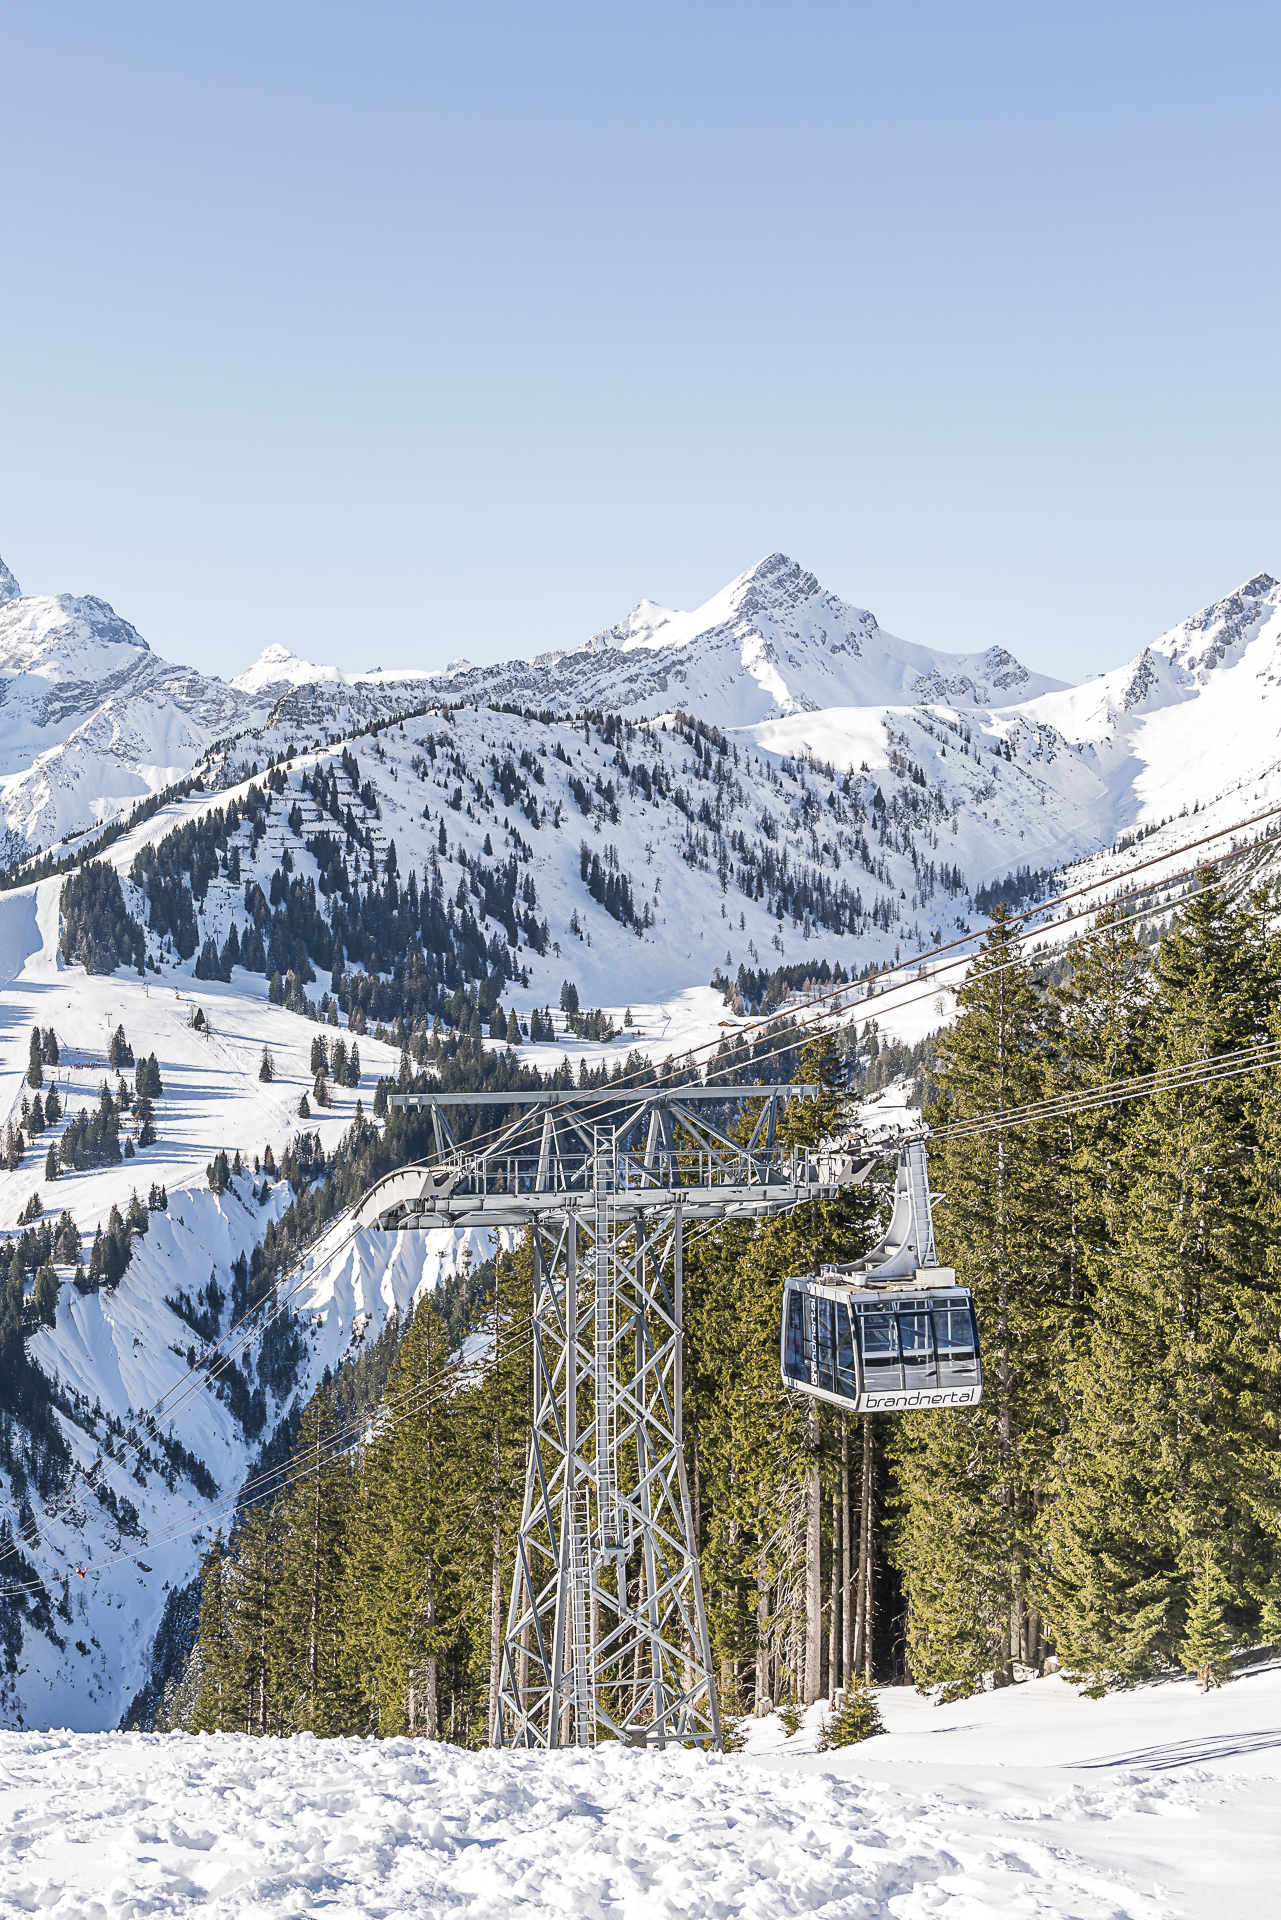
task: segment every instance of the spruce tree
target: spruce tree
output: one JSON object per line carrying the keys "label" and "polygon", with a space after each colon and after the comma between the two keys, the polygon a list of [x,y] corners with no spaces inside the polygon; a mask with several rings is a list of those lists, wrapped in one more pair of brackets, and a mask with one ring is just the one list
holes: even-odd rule
{"label": "spruce tree", "polygon": [[[1247,1341],[1253,1365],[1241,1389],[1242,1443],[1238,1465],[1241,1496],[1260,1534],[1259,1550],[1242,1572],[1242,1585],[1260,1611],[1259,1630],[1267,1641],[1281,1639],[1281,1077],[1274,1069],[1253,1076],[1258,1099],[1258,1125],[1254,1164],[1254,1195],[1257,1207],[1256,1224],[1263,1251],[1262,1269],[1251,1292],[1241,1302],[1243,1318],[1242,1338]],[[1268,1036],[1274,1044],[1281,1042],[1281,936],[1274,935],[1267,958],[1276,987],[1268,1020]]]}
{"label": "spruce tree", "polygon": [[[943,1196],[935,1210],[938,1255],[975,1294],[985,1391],[978,1408],[904,1414],[894,1424],[891,1441],[896,1467],[894,1554],[909,1599],[908,1652],[918,1686],[941,1686],[953,1698],[974,1690],[987,1670],[1006,1682],[1016,1661],[1038,1664],[1043,1652],[1033,1573],[1033,1530],[1038,1498],[1048,1470],[1058,1412],[1054,1366],[1065,1312],[1056,1287],[1058,1217],[1054,1154],[1045,1125],[992,1124],[974,1135],[945,1139],[932,1179]],[[940,1045],[937,1073],[939,1096],[931,1117],[941,1127],[1022,1107],[1044,1096],[1053,1026],[1002,907],[959,994],[960,1018]]]}
{"label": "spruce tree", "polygon": [[[1150,1014],[1153,989],[1149,956],[1128,920],[1116,909],[1099,914],[1093,931],[1071,949],[1069,978],[1049,993],[1057,1017],[1049,1062],[1048,1091],[1055,1096],[1083,1093],[1124,1082],[1150,1071],[1153,1062]],[[1057,1122],[1052,1147],[1058,1182],[1059,1287],[1069,1311],[1063,1327],[1065,1340],[1074,1344],[1087,1329],[1092,1299],[1106,1272],[1114,1226],[1125,1197],[1125,1157],[1134,1107],[1121,1102],[1066,1115]],[[1061,1362],[1070,1361],[1072,1345],[1061,1350]]]}
{"label": "spruce tree", "polygon": [[1213,1552],[1208,1546],[1204,1549],[1200,1571],[1193,1575],[1185,1631],[1180,1651],[1184,1666],[1196,1673],[1202,1692],[1218,1687],[1230,1668],[1234,1637],[1225,1617],[1225,1608],[1231,1597],[1230,1590],[1216,1564]]}
{"label": "spruce tree", "polygon": [[850,1683],[835,1710],[822,1727],[818,1747],[819,1752],[843,1748],[882,1733],[884,1729],[875,1695],[866,1679],[860,1674]]}
{"label": "spruce tree", "polygon": [[276,1618],[280,1595],[279,1540],[271,1508],[265,1504],[247,1511],[241,1518],[234,1541],[234,1565],[229,1572],[224,1560],[224,1607],[227,1617],[230,1698],[237,1704],[243,1731],[260,1734],[282,1731],[277,1693],[273,1683],[277,1643]]}
{"label": "spruce tree", "polygon": [[[1274,1359],[1259,1335],[1271,1309],[1267,1246],[1259,1227],[1261,1137],[1269,1088],[1263,1075],[1162,1087],[1133,1109],[1121,1180],[1105,1201],[1111,1228],[1089,1339],[1073,1369],[1069,1425],[1060,1443],[1044,1534],[1048,1558],[1047,1605],[1063,1664],[1100,1687],[1180,1664],[1192,1593],[1210,1551],[1228,1588],[1230,1615],[1243,1621],[1272,1556],[1265,1522],[1276,1474],[1259,1414],[1274,1402]],[[1274,969],[1258,910],[1251,903],[1229,904],[1218,885],[1199,888],[1162,942],[1154,965],[1155,1065],[1205,1072],[1216,1059],[1265,1037],[1276,999]]]}
{"label": "spruce tree", "polygon": [[289,1731],[310,1731],[322,1736],[346,1731],[352,1719],[348,1669],[343,1650],[346,1599],[345,1540],[351,1502],[351,1472],[341,1450],[341,1434],[330,1394],[321,1388],[307,1404],[290,1462],[290,1479],[276,1506],[275,1523],[278,1532],[280,1593],[273,1624],[273,1682]]}
{"label": "spruce tree", "polygon": [[430,1300],[417,1307],[388,1380],[386,1403],[391,1420],[369,1445],[362,1462],[358,1503],[348,1535],[348,1650],[357,1665],[371,1726],[383,1734],[406,1733],[440,1737],[439,1667],[450,1643],[457,1547],[458,1435],[449,1401],[458,1377],[445,1330]]}
{"label": "spruce tree", "polygon": [[[1121,1101],[1065,1116],[1055,1123],[1059,1193],[1059,1283],[1067,1309],[1054,1366],[1062,1375],[1062,1424],[1049,1486],[1040,1510],[1038,1588],[1059,1633],[1074,1645],[1110,1618],[1110,1578],[1097,1549],[1071,1551],[1054,1532],[1056,1504],[1070,1482],[1081,1487],[1073,1464],[1077,1448],[1092,1445],[1081,1413],[1096,1364],[1092,1320],[1115,1260],[1115,1237],[1124,1219],[1130,1176],[1128,1149],[1138,1110],[1133,1102]],[[1151,960],[1122,913],[1109,909],[1098,916],[1094,931],[1073,946],[1069,979],[1050,992],[1059,1014],[1049,1085],[1056,1096],[1118,1086],[1150,1071],[1154,1061]],[[1099,1519],[1105,1519],[1107,1495],[1102,1491]]]}
{"label": "spruce tree", "polygon": [[194,1717],[194,1730],[210,1732],[241,1729],[246,1722],[240,1676],[234,1661],[226,1601],[226,1569],[221,1528],[201,1563],[201,1604],[198,1634],[200,1661],[200,1685]]}
{"label": "spruce tree", "polygon": [[470,1627],[470,1688],[485,1701],[484,1723],[474,1730],[487,1742],[492,1736],[497,1706],[505,1601],[510,1588],[522,1502],[531,1422],[530,1389],[530,1324],[533,1302],[533,1249],[527,1235],[513,1255],[501,1255],[496,1263],[493,1295],[483,1321],[472,1330],[488,1335],[488,1346],[479,1377],[457,1399],[456,1434],[460,1443],[459,1522],[471,1548],[458,1556],[463,1590],[462,1599]]}
{"label": "spruce tree", "polygon": [[[779,1371],[779,1337],[783,1279],[860,1255],[875,1237],[876,1191],[861,1185],[787,1215],[749,1225],[726,1224],[690,1246],[686,1261],[685,1389],[687,1452],[691,1459],[709,1624],[725,1716],[744,1710],[749,1685],[756,1699],[805,1687],[799,1645],[808,1638],[812,1650],[821,1622],[810,1618],[823,1569],[815,1558],[811,1506],[830,1507],[835,1422],[784,1389]],[[803,1049],[798,1079],[823,1089],[816,1101],[791,1104],[780,1122],[780,1144],[812,1149],[841,1127],[845,1112],[837,1086],[840,1064],[831,1035],[822,1035]],[[750,1101],[739,1125],[743,1138],[749,1137],[758,1113]]]}

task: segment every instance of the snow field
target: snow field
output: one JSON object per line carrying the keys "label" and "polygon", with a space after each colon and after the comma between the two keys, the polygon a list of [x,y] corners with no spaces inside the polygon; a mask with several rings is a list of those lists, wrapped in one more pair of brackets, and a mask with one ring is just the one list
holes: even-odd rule
{"label": "snow field", "polygon": [[[169,1590],[190,1580],[217,1527],[226,1531],[234,1515],[235,1495],[262,1443],[295,1398],[304,1403],[324,1373],[382,1331],[392,1310],[401,1313],[466,1260],[477,1265],[493,1252],[493,1234],[353,1232],[345,1218],[336,1223],[286,1282],[290,1308],[301,1322],[303,1353],[296,1385],[279,1401],[269,1393],[265,1432],[250,1442],[203,1372],[188,1375],[187,1352],[206,1353],[206,1343],[165,1303],[184,1290],[192,1299],[214,1271],[229,1297],[231,1264],[286,1207],[290,1190],[278,1183],[263,1210],[253,1203],[245,1177],[217,1197],[206,1188],[170,1188],[170,1212],[154,1215],[120,1287],[80,1296],[69,1283],[61,1289],[56,1326],[33,1334],[28,1350],[46,1375],[130,1429],[140,1413],[163,1400],[162,1429],[176,1436],[211,1471],[219,1491],[212,1503],[180,1472],[172,1489],[154,1469],[138,1475],[133,1448],[103,1458],[101,1416],[86,1427],[62,1420],[75,1468],[65,1493],[39,1510],[38,1534],[24,1549],[56,1599],[65,1582],[69,1613],[56,1621],[62,1645],[28,1627],[14,1676],[0,1692],[0,1711],[11,1724],[65,1725],[82,1731],[116,1726],[146,1678],[152,1640]],[[137,1510],[139,1532],[124,1531],[84,1484],[96,1460],[105,1486]],[[260,1343],[256,1337],[245,1356],[251,1374]],[[12,1509],[17,1504],[0,1474],[0,1495]],[[0,1588],[13,1574],[13,1562],[0,1564]]]}
{"label": "snow field", "polygon": [[[270,1142],[277,1157],[298,1130],[317,1132],[326,1150],[332,1150],[351,1123],[358,1098],[370,1113],[377,1077],[398,1071],[399,1051],[361,1035],[362,1083],[358,1090],[331,1085],[331,1106],[300,1122],[298,1100],[313,1087],[309,1050],[318,1031],[331,1041],[337,1033],[270,1004],[264,977],[237,970],[233,984],[194,980],[189,966],[142,979],[129,968],[97,977],[63,964],[58,948],[60,878],[0,896],[0,975],[12,968],[0,1002],[0,1122],[19,1122],[31,1028],[53,1026],[59,1039],[60,1065],[45,1069],[45,1090],[56,1082],[60,1098],[73,1111],[96,1104],[101,1082],[117,1083],[107,1059],[110,1036],[121,1023],[136,1057],[156,1051],[164,1088],[156,1114],[159,1141],[118,1166],[63,1175],[53,1184],[44,1179],[45,1153],[63,1124],[35,1136],[15,1173],[0,1172],[0,1228],[12,1229],[32,1192],[39,1191],[49,1213],[69,1209],[83,1232],[90,1235],[114,1202],[124,1207],[134,1186],[144,1196],[153,1180],[168,1186],[204,1180],[206,1165],[220,1148],[253,1156]],[[258,1079],[263,1045],[270,1047],[277,1073],[271,1084]],[[208,1022],[200,1031],[190,1025],[198,1006]]]}
{"label": "snow field", "polygon": [[639,1753],[613,1746],[583,1753],[469,1752],[425,1742],[126,1735],[0,1734],[0,1912],[85,1916],[361,1916],[584,1916],[586,1920],[765,1920],[802,1913],[842,1920],[986,1920],[987,1915],[1080,1920],[1253,1920],[1274,1911],[1273,1880],[1281,1858],[1274,1811],[1281,1760],[1281,1671],[1274,1667],[1238,1679],[1204,1701],[1187,1682],[1086,1702],[1053,1677],[939,1710],[902,1688],[880,1692],[889,1735],[834,1755]]}

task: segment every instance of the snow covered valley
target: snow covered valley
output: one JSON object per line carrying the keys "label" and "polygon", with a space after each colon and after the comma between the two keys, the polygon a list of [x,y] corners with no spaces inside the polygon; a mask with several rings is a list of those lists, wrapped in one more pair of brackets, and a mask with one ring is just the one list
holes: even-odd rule
{"label": "snow covered valley", "polygon": [[1258,1920],[1274,1912],[1281,1845],[1275,1814],[1281,1766],[1281,1665],[1248,1670],[1205,1698],[1185,1679],[1087,1701],[1056,1675],[940,1708],[904,1688],[879,1691],[886,1735],[838,1753],[813,1752],[820,1707],[789,1741],[775,1720],[752,1724],[745,1754],[641,1753],[614,1747],[554,1754],[467,1752],[434,1742],[0,1733],[0,1912],[69,1915],[361,1916],[588,1916],[592,1920],[730,1920],[804,1913],[848,1920],[983,1920],[983,1916],[1071,1916],[1073,1920]]}

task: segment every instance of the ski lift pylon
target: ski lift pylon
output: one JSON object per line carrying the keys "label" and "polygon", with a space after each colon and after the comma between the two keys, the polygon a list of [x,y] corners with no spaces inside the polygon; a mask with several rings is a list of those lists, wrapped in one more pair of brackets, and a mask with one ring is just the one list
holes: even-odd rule
{"label": "ski lift pylon", "polygon": [[780,1335],[780,1366],[785,1386],[855,1414],[974,1406],[982,1399],[982,1368],[972,1292],[957,1283],[955,1270],[937,1265],[924,1136],[917,1136],[899,1145],[892,1218],[883,1239],[862,1259],[841,1265],[826,1265],[816,1274],[790,1277],[784,1281]]}

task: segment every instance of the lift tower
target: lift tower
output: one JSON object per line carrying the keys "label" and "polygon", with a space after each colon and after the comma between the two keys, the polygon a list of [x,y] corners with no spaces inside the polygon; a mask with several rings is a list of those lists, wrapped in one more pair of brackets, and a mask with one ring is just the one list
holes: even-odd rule
{"label": "lift tower", "polygon": [[[626,1090],[394,1095],[391,1104],[430,1112],[437,1148],[431,1160],[387,1176],[369,1191],[356,1214],[362,1225],[401,1229],[511,1227],[532,1231],[532,1434],[501,1661],[494,1744],[549,1748],[618,1738],[638,1746],[694,1741],[719,1747],[721,1732],[682,1441],[683,1249],[688,1223],[777,1216],[865,1177],[870,1160],[780,1146],[777,1123],[784,1102],[817,1096],[818,1087],[708,1085]],[[517,1118],[480,1149],[460,1147],[449,1124],[449,1109],[466,1104],[522,1109]],[[760,1107],[745,1143],[729,1137],[725,1111],[748,1100]]]}

